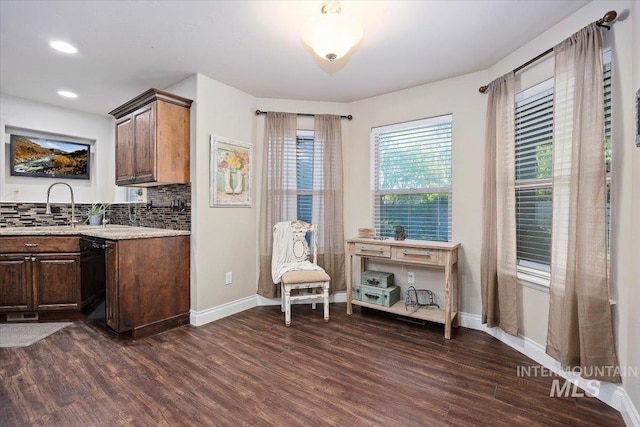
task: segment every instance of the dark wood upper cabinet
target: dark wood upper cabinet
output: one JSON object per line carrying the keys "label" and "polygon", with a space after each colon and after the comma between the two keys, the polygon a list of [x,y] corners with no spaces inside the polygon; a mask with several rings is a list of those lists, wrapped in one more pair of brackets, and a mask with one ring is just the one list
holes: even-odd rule
{"label": "dark wood upper cabinet", "polygon": [[151,89],[119,107],[109,113],[116,118],[116,185],[151,186],[178,183],[188,183],[190,179],[189,167],[190,155],[190,108],[192,101],[157,89]]}
{"label": "dark wood upper cabinet", "polygon": [[116,185],[122,185],[130,183],[135,173],[134,156],[132,155],[133,151],[132,118],[130,115],[120,119],[116,123]]}

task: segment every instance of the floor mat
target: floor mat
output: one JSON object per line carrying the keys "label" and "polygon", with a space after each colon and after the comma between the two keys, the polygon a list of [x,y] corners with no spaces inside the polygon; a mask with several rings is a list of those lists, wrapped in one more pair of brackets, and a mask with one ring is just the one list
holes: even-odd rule
{"label": "floor mat", "polygon": [[0,347],[23,347],[31,345],[44,338],[58,331],[71,324],[71,322],[58,322],[56,323],[27,323],[5,324],[0,324]]}

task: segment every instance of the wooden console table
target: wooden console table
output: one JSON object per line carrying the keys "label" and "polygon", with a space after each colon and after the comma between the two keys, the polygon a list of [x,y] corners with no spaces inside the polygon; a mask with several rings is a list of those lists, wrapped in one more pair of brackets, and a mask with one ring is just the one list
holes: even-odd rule
{"label": "wooden console table", "polygon": [[[352,238],[345,241],[345,258],[347,291],[347,314],[352,315],[352,304],[392,313],[403,316],[445,324],[444,339],[451,339],[451,328],[454,323],[457,327],[459,307],[458,276],[458,253],[459,243],[406,240],[402,241],[390,240],[379,240],[367,238]],[[352,270],[353,256],[361,256],[361,274],[365,269],[367,260],[397,263],[420,266],[430,268],[445,268],[445,304],[443,309],[437,309],[421,307],[416,311],[408,311],[405,306],[404,296],[391,307],[386,307],[352,299]]]}

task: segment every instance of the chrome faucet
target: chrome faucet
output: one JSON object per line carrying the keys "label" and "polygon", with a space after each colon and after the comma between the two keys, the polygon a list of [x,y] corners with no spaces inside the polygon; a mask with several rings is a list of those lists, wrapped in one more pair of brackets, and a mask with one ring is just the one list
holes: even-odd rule
{"label": "chrome faucet", "polygon": [[50,201],[50,191],[52,187],[58,184],[66,185],[70,189],[71,199],[71,217],[70,224],[73,229],[78,222],[75,218],[75,208],[74,195],[72,187],[68,184],[63,182],[55,182],[48,187],[47,193],[46,210],[45,214],[49,215],[51,214]]}

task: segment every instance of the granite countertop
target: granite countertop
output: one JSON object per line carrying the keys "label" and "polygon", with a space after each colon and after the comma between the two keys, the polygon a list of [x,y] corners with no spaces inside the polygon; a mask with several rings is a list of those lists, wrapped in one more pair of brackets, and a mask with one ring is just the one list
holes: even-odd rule
{"label": "granite countertop", "polygon": [[76,235],[100,238],[111,240],[139,239],[146,238],[167,237],[185,235],[190,235],[190,231],[128,226],[122,225],[107,225],[106,227],[98,226],[79,225],[74,228],[67,226],[18,227],[8,227],[0,228],[0,237],[7,236],[63,236],[67,235],[71,236]]}

